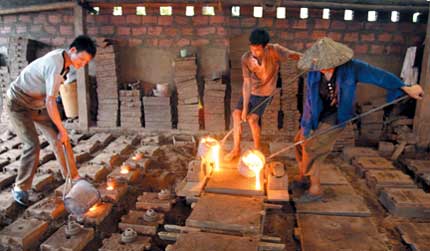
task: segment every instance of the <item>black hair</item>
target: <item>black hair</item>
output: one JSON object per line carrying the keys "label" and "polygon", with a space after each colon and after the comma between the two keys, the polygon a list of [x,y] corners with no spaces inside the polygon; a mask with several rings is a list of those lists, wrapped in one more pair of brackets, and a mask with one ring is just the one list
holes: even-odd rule
{"label": "black hair", "polygon": [[77,52],[85,51],[91,55],[93,57],[95,57],[96,53],[96,46],[93,40],[88,36],[84,35],[79,35],[81,36],[76,37],[70,45],[69,48],[75,47],[77,50]]}
{"label": "black hair", "polygon": [[251,33],[249,39],[250,44],[253,45],[261,45],[264,47],[268,44],[270,40],[270,36],[268,32],[265,29],[261,28],[255,28]]}

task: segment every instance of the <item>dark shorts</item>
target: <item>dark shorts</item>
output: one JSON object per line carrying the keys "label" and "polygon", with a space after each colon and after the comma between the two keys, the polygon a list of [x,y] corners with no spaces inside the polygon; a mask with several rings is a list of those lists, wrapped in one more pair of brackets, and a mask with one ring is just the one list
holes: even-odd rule
{"label": "dark shorts", "polygon": [[[258,115],[261,118],[266,108],[271,102],[273,97],[267,96],[261,96],[251,95],[249,101],[248,108],[248,112],[254,114]],[[236,106],[236,109],[241,110],[243,110],[243,95]],[[258,106],[258,105],[263,102],[264,103],[254,110],[254,108]]]}

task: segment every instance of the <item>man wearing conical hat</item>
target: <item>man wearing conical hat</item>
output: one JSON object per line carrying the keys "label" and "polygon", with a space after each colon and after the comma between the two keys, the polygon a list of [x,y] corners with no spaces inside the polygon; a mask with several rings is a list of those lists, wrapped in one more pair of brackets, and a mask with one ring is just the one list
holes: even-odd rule
{"label": "man wearing conical hat", "polygon": [[296,136],[296,142],[305,139],[313,134],[317,134],[336,124],[341,124],[339,128],[311,139],[296,147],[296,157],[299,167],[299,175],[293,180],[293,187],[309,188],[298,202],[307,202],[319,200],[322,194],[320,183],[320,166],[335,144],[337,137],[342,131],[346,121],[352,118],[354,114],[353,106],[355,99],[356,88],[358,82],[371,84],[387,89],[387,102],[391,101],[405,93],[414,99],[421,99],[424,90],[418,85],[408,86],[393,74],[353,58],[353,51],[348,47],[329,38],[322,38],[306,51],[298,63],[299,68],[308,71],[306,100],[301,121],[301,127]]}
{"label": "man wearing conical hat", "polygon": [[269,43],[270,39],[269,33],[265,29],[257,28],[251,32],[249,39],[250,44],[249,47],[250,50],[243,55],[241,60],[242,64],[243,82],[242,95],[232,115],[233,119],[234,134],[234,145],[230,153],[225,156],[224,160],[231,161],[240,155],[241,121],[247,121],[251,129],[255,149],[260,149],[260,128],[259,121],[275,93],[277,80],[281,62],[287,59],[298,60],[301,55],[300,53],[290,50],[278,44]]}

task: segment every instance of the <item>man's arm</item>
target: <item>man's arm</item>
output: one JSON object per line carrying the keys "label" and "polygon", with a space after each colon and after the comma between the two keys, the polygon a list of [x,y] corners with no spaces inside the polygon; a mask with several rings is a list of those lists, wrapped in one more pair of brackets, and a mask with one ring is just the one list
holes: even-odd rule
{"label": "man's arm", "polygon": [[278,55],[280,60],[283,61],[288,60],[286,59],[298,60],[301,58],[302,54],[302,53],[292,50],[289,49],[278,44],[273,44],[273,46]]}
{"label": "man's arm", "polygon": [[248,55],[248,53],[246,53],[241,57],[242,71],[243,81],[242,90],[243,104],[242,115],[241,117],[243,121],[247,121],[248,107],[249,101],[251,94],[251,79],[252,73],[249,69],[247,65]]}
{"label": "man's arm", "polygon": [[376,85],[389,91],[390,92],[394,92],[398,90],[402,90],[406,93],[413,98],[417,99],[421,99],[423,94],[422,88],[418,85],[408,86],[403,82],[398,77],[391,73],[370,65],[366,63],[359,60],[353,60],[353,66],[355,70],[356,75],[356,79],[360,82],[372,84]]}

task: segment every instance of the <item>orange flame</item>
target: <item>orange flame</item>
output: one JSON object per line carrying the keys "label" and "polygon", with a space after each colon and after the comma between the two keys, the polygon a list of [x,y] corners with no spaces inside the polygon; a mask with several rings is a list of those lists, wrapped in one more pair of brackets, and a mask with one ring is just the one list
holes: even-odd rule
{"label": "orange flame", "polygon": [[126,165],[125,165],[121,166],[121,168],[120,173],[123,174],[128,174],[129,172],[129,167]]}
{"label": "orange flame", "polygon": [[89,212],[95,212],[97,210],[98,204],[96,204],[92,206],[89,210]]}
{"label": "orange flame", "polygon": [[114,189],[115,184],[114,181],[110,180],[109,180],[107,181],[107,185],[106,189],[109,191],[115,190]]}
{"label": "orange flame", "polygon": [[242,161],[249,169],[255,173],[256,183],[255,188],[256,186],[256,190],[261,190],[260,174],[262,169],[263,169],[265,162],[264,156],[258,151],[256,150],[252,150],[248,152],[242,157]]}
{"label": "orange flame", "polygon": [[203,162],[213,165],[214,169],[216,172],[220,170],[220,153],[221,147],[219,143],[216,139],[213,138],[208,136],[201,139],[201,144],[203,144],[209,149],[202,158]]}

